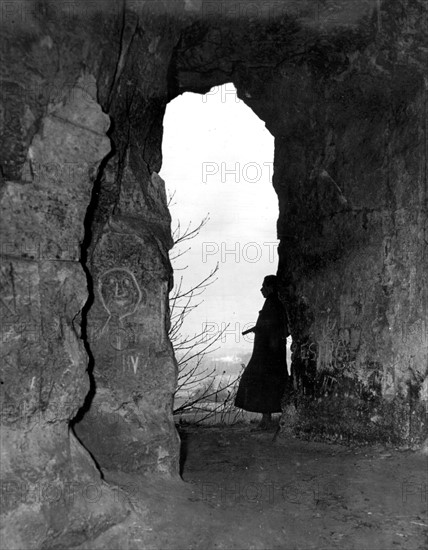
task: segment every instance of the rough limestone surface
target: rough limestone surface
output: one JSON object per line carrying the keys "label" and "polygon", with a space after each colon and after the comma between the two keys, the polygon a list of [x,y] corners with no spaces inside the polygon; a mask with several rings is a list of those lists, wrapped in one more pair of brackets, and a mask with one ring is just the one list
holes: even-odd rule
{"label": "rough limestone surface", "polygon": [[[60,540],[66,534],[68,540],[81,540],[83,530],[107,525],[113,515],[123,518],[127,510],[115,501],[113,493],[102,480],[92,461],[69,430],[68,423],[76,414],[90,386],[86,371],[88,360],[80,335],[79,316],[87,299],[87,281],[79,260],[79,243],[83,240],[85,215],[92,188],[91,174],[110,149],[110,140],[106,135],[110,122],[95,99],[96,83],[93,75],[83,74],[60,103],[51,103],[30,143],[20,180],[5,180],[1,190],[2,267],[1,271],[2,299],[2,402],[1,475],[4,500],[2,542],[4,548],[39,548],[52,539]],[[99,494],[99,507],[84,497],[90,483]]]}
{"label": "rough limestone surface", "polygon": [[[130,169],[126,169],[122,177],[121,192],[115,215],[111,217],[91,255],[91,273],[94,279],[94,302],[89,314],[88,323],[91,349],[94,356],[94,375],[96,391],[89,411],[75,427],[78,436],[95,457],[102,469],[115,469],[169,474],[177,471],[177,435],[170,419],[172,395],[175,389],[176,369],[167,335],[166,318],[169,286],[168,273],[165,269],[167,261],[167,250],[162,251],[162,237],[154,237],[160,220],[150,221],[153,216],[135,177]],[[166,203],[161,178],[153,171],[149,189],[151,201],[159,201],[159,208]],[[169,231],[169,215],[165,207],[164,214],[168,223],[161,231]]]}
{"label": "rough limestone surface", "polygon": [[168,293],[173,279],[167,252],[172,244],[161,166],[162,123],[166,104],[183,91],[207,92],[211,86],[233,81],[240,95],[275,137],[274,187],[279,197],[279,278],[292,332],[295,385],[286,392],[283,423],[301,433],[355,439],[419,444],[426,434],[427,380],[427,254],[426,55],[427,23],[426,4],[419,0],[298,2],[287,0],[274,3],[250,2],[129,2],[79,2],[9,2],[1,17],[2,66],[0,96],[1,315],[2,485],[4,499],[1,548],[72,548],[125,518],[131,507],[101,478],[104,470],[168,477],[178,475],[179,445],[172,417],[172,396],[176,381],[176,364],[168,338]]}
{"label": "rough limestone surface", "polygon": [[102,470],[117,470],[167,476],[178,475],[179,441],[172,418],[172,404],[177,378],[177,369],[172,347],[168,339],[168,296],[172,283],[172,272],[167,251],[172,247],[171,219],[168,209],[164,182],[158,174],[161,164],[162,121],[168,97],[168,66],[180,33],[167,18],[148,13],[142,21],[134,12],[129,12],[125,19],[122,36],[122,51],[127,55],[119,63],[109,101],[105,100],[105,107],[114,121],[111,136],[116,151],[106,163],[91,204],[92,217],[91,236],[87,256],[87,267],[91,274],[93,301],[87,317],[89,345],[93,356],[93,381],[94,395],[87,412],[79,418],[74,428],[80,440],[96,459]]}

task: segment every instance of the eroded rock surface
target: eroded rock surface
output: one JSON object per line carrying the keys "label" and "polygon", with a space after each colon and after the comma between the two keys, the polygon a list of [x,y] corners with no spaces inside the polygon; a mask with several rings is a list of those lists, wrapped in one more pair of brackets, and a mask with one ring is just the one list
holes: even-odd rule
{"label": "eroded rock surface", "polygon": [[[80,334],[79,317],[87,299],[87,280],[79,260],[79,242],[83,241],[85,215],[93,184],[90,174],[95,174],[99,163],[110,152],[110,141],[106,134],[111,122],[97,102],[95,77],[88,74],[81,76],[60,103],[51,103],[30,143],[20,180],[7,180],[1,189],[2,225],[2,371],[2,452],[3,540],[7,548],[41,548],[50,540],[80,541],[85,530],[93,531],[126,516],[126,507],[115,501],[113,492],[104,484],[92,460],[69,430],[68,424],[79,409],[89,389],[89,380],[86,373],[88,359]],[[90,484],[100,493],[97,506],[87,498]]]}

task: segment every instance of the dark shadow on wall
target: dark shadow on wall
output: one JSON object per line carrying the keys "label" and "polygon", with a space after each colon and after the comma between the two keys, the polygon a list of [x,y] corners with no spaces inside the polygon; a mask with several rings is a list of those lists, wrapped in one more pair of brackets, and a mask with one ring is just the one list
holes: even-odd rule
{"label": "dark shadow on wall", "polygon": [[[81,246],[81,251],[80,262],[85,273],[87,282],[88,298],[81,311],[80,328],[81,337],[88,357],[87,373],[89,378],[90,387],[82,405],[75,416],[69,421],[69,428],[80,443],[90,455],[100,473],[102,480],[104,476],[96,457],[87,448],[78,436],[74,428],[83,418],[90,409],[93,399],[96,393],[96,384],[93,372],[95,365],[95,360],[89,343],[88,324],[88,314],[94,302],[95,296],[93,278],[88,266],[88,251],[92,243],[93,233],[92,228],[99,201],[100,191],[103,180],[105,168],[108,162],[115,153],[115,148],[111,140],[111,150],[101,162],[94,180],[91,197],[86,213],[84,221],[84,237]],[[111,139],[111,127],[108,134]]]}

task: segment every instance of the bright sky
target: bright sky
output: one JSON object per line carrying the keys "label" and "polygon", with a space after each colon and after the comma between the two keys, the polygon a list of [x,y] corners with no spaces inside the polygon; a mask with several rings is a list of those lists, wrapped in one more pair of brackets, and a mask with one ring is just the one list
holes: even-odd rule
{"label": "bright sky", "polygon": [[175,228],[178,219],[184,230],[190,221],[194,229],[208,213],[209,220],[198,236],[180,247],[192,249],[172,264],[176,268],[189,267],[175,272],[175,281],[183,275],[185,288],[200,282],[219,263],[217,281],[207,289],[201,297],[203,303],[190,314],[183,331],[192,335],[201,331],[205,322],[211,331],[220,330],[229,323],[228,333],[223,337],[220,351],[225,355],[237,351],[250,352],[252,348],[252,336],[242,337],[240,332],[253,325],[263,304],[263,298],[260,292],[263,277],[268,274],[275,274],[277,269],[277,254],[276,223],[278,216],[278,203],[276,194],[271,184],[273,169],[274,139],[254,112],[237,98],[235,87],[230,83],[218,88],[214,88],[206,95],[186,93],[172,101],[167,107],[164,125],[162,177],[170,194],[176,192],[170,208]]}

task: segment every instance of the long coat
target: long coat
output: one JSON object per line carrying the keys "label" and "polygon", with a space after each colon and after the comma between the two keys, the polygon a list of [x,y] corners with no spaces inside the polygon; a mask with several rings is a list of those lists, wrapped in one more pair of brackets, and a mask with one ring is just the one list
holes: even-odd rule
{"label": "long coat", "polygon": [[288,374],[286,360],[286,340],[287,334],[284,309],[276,294],[271,294],[267,298],[259,315],[254,329],[255,337],[252,356],[242,375],[235,400],[235,406],[248,411],[263,413],[281,412],[281,399],[284,393],[288,379]]}

